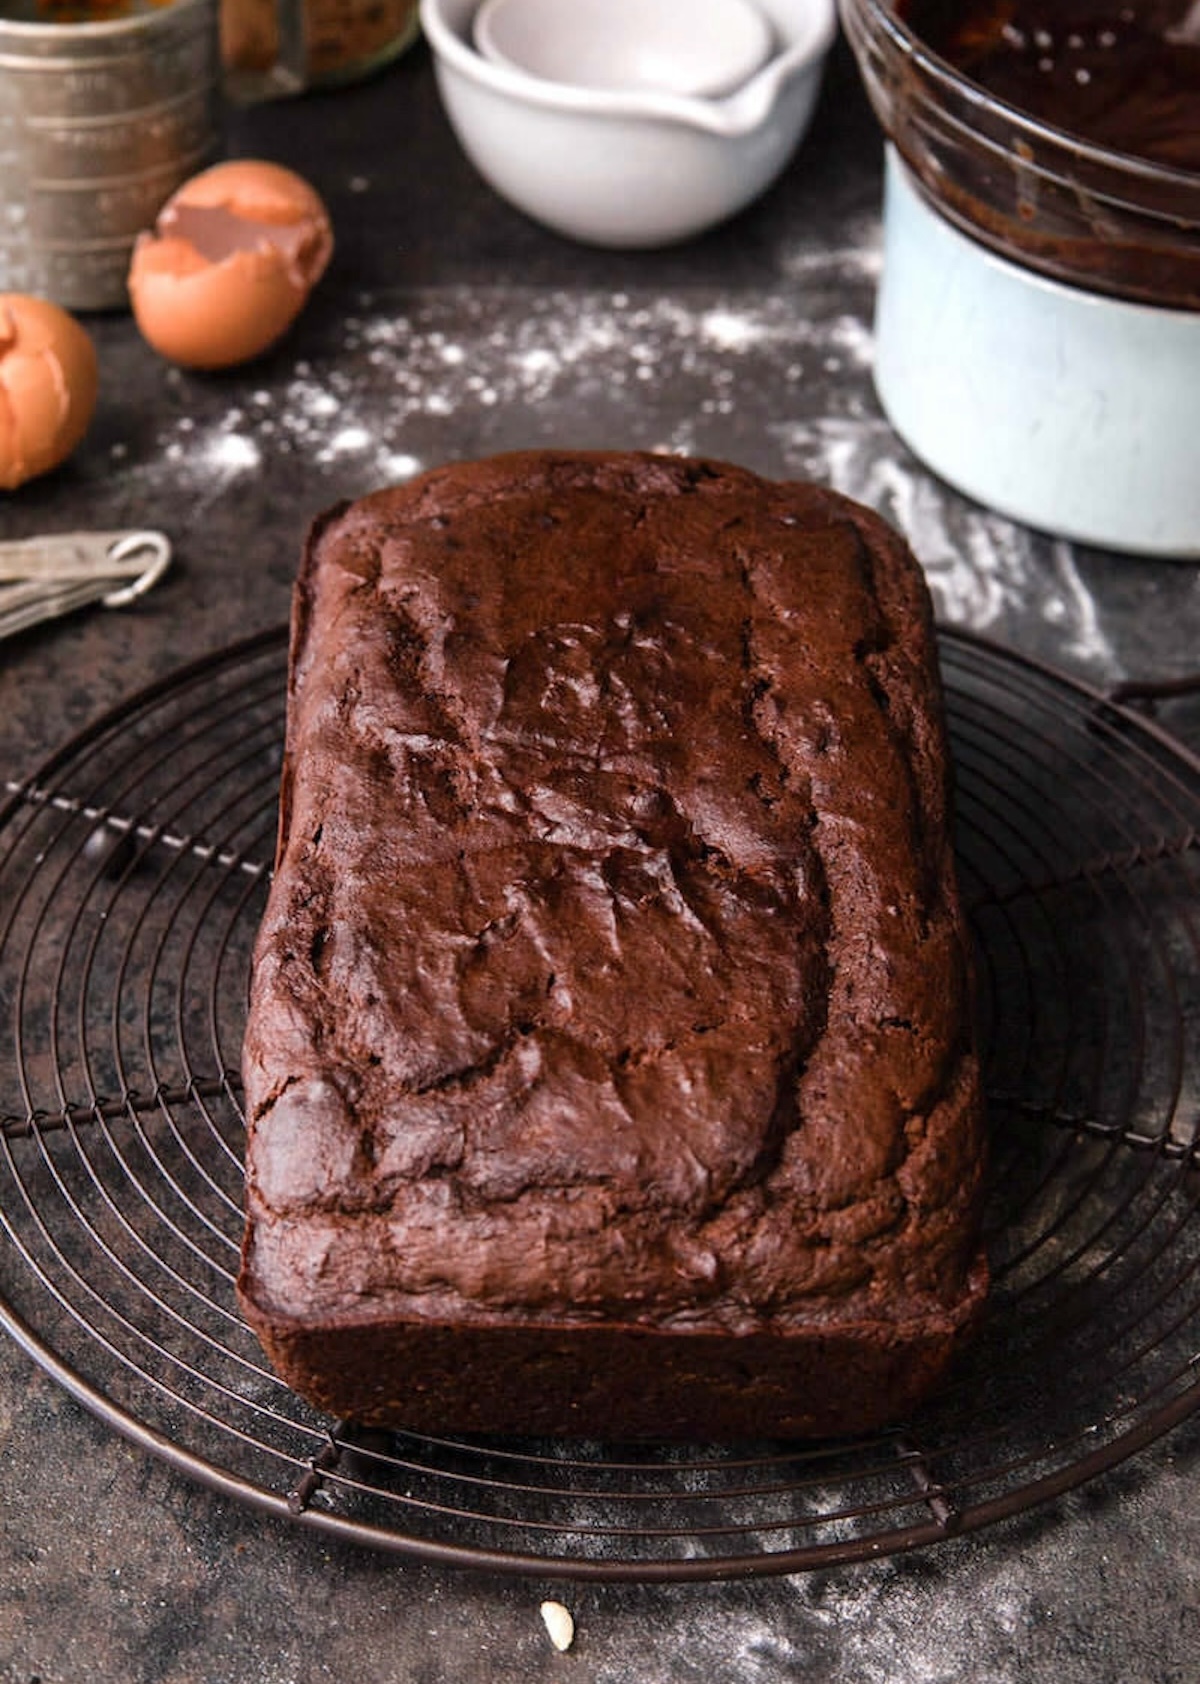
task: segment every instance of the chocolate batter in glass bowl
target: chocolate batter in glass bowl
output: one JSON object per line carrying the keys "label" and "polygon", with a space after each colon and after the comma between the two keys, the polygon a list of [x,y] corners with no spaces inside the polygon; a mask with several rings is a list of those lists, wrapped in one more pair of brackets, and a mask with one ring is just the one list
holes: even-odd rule
{"label": "chocolate batter in glass bowl", "polygon": [[1093,291],[1185,309],[1200,309],[1200,0],[842,0],[842,17],[877,115],[889,138],[938,209],[961,229],[1019,263]]}

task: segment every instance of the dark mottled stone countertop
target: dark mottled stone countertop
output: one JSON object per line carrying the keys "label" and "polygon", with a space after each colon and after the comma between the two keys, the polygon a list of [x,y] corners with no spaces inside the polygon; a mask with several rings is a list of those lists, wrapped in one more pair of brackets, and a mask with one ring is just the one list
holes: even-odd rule
{"label": "dark mottled stone countertop", "polygon": [[[260,365],[218,376],[185,375],[159,362],[120,313],[91,320],[102,363],[100,409],[86,444],[62,471],[0,501],[0,537],[79,527],[163,526],[176,542],[172,573],[135,612],[85,614],[0,648],[0,766],[10,789],[100,712],[190,659],[283,619],[304,528],[324,506],[444,459],[548,442],[673,448],[729,457],[765,473],[817,478],[873,504],[905,529],[926,565],[941,618],[1050,661],[1101,687],[1130,676],[1178,677],[1197,665],[1200,577],[1194,564],[1137,561],[1052,541],[977,508],[936,483],[903,449],[880,414],[871,387],[871,311],[878,266],[879,139],[847,54],[838,50],[810,138],[772,192],[726,228],[670,252],[623,255],[576,248],[522,219],[486,190],[456,147],[438,104],[427,53],[419,46],[373,83],[228,115],[228,151],[274,157],[304,170],[328,201],[339,240],[335,263],[293,335]],[[533,1679],[768,1681],[859,1684],[1193,1684],[1200,1645],[1200,1426],[1194,1419],[1112,1472],[1033,1512],[919,1553],[785,1577],[724,1584],[577,1586],[434,1569],[312,1535],[197,1485],[93,1419],[7,1340],[0,1343],[0,1677],[7,1684],[234,1684]],[[566,1657],[554,1653],[537,1616],[539,1597],[557,1593],[574,1610],[578,1637]],[[1200,707],[1182,701],[1162,715],[1194,747],[1200,743]]]}

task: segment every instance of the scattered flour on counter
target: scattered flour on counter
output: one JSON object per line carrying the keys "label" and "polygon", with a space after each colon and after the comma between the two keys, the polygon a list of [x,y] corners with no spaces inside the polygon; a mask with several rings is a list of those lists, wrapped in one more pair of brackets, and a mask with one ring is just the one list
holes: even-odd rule
{"label": "scattered flour on counter", "polygon": [[1000,1558],[965,1571],[962,1583],[938,1582],[936,1565],[927,1576],[887,1560],[778,1579],[767,1591],[748,1587],[739,1597],[724,1591],[706,1599],[703,1619],[695,1619],[695,1605],[679,1601],[651,1623],[625,1615],[625,1642],[589,1656],[594,1684],[628,1684],[633,1678],[705,1680],[710,1684],[782,1684],[783,1680],[836,1679],[862,1684],[957,1684],[980,1675],[980,1658],[985,1657],[988,1684],[1020,1684],[1028,1675],[1027,1635],[1039,1612],[1037,1570]]}
{"label": "scattered flour on counter", "polygon": [[816,1619],[836,1632],[845,1673],[859,1684],[897,1684],[897,1657],[903,1657],[903,1684],[952,1684],[977,1675],[980,1656],[986,1656],[989,1684],[1020,1684],[1027,1675],[1026,1639],[1038,1600],[1035,1575],[1026,1562],[997,1556],[980,1563],[976,1574],[982,1583],[946,1584],[938,1600],[939,1619],[929,1621],[930,1583],[891,1562],[883,1562],[875,1572],[837,1574],[822,1583],[815,1597],[813,1582],[791,1578],[806,1619]]}
{"label": "scattered flour on counter", "polygon": [[261,382],[231,406],[224,385],[174,376],[176,413],[141,449],[123,440],[112,451],[148,502],[168,506],[182,493],[200,506],[234,489],[249,491],[279,456],[299,457],[310,471],[312,508],[405,479],[440,460],[552,444],[622,446],[728,457],[769,475],[813,478],[878,509],[906,534],[926,569],[942,620],[983,632],[1035,616],[1060,648],[1093,667],[1111,664],[1111,650],[1073,551],[954,495],[913,459],[881,416],[871,382],[876,242],[865,226],[862,245],[834,251],[798,250],[786,259],[787,283],[723,294],[700,288],[665,298],[633,289],[583,293],[504,288],[404,294],[398,307],[363,295],[330,344],[308,352],[278,383]]}
{"label": "scattered flour on counter", "polygon": [[[345,495],[417,470],[425,462],[462,452],[444,441],[447,423],[461,437],[464,421],[495,409],[511,429],[539,431],[535,410],[550,401],[588,409],[611,420],[609,434],[646,447],[672,438],[676,449],[692,448],[692,416],[735,416],[740,383],[750,379],[758,391],[763,371],[786,386],[803,378],[806,356],[867,366],[870,338],[860,318],[771,294],[760,298],[641,299],[624,292],[590,295],[533,292],[498,297],[465,292],[454,298],[417,298],[404,310],[384,314],[364,299],[362,313],[345,319],[341,344],[324,360],[302,359],[278,388],[259,384],[244,401],[221,414],[204,416],[201,401],[220,389],[174,380],[188,407],[157,440],[157,456],[134,465],[146,476],[165,465],[177,479],[216,491],[241,474],[253,474],[276,453],[300,454],[318,470],[336,470]],[[672,425],[656,424],[653,438],[637,437],[636,407],[662,411],[665,393],[682,411]]]}
{"label": "scattered flour on counter", "polygon": [[871,417],[795,423],[782,430],[786,452],[800,474],[827,481],[835,489],[878,510],[905,534],[925,569],[941,619],[985,632],[1008,612],[1025,604],[1031,580],[1030,534],[1002,517],[950,502],[938,484],[905,453],[882,417]]}
{"label": "scattered flour on counter", "polygon": [[1099,621],[1095,603],[1080,574],[1071,544],[1053,541],[950,492],[912,458],[880,415],[798,421],[777,429],[791,472],[827,482],[835,489],[876,509],[904,533],[924,567],[940,619],[984,634],[1008,617],[1035,610],[1045,622],[1061,630],[1063,653],[1101,668],[1112,668],[1116,657]]}
{"label": "scattered flour on counter", "polygon": [[1067,652],[1079,660],[1094,664],[1109,671],[1116,671],[1115,652],[1100,623],[1095,602],[1080,574],[1074,549],[1067,541],[1057,540],[1052,543],[1051,552],[1058,591],[1047,598],[1042,611],[1046,620],[1063,628]]}
{"label": "scattered flour on counter", "polygon": [[874,340],[873,333],[867,323],[860,317],[844,313],[835,318],[827,327],[828,341],[831,347],[858,369],[869,369],[873,366],[874,354]]}
{"label": "scattered flour on counter", "polygon": [[240,433],[221,433],[208,442],[205,452],[205,463],[216,472],[231,476],[254,471],[260,466],[262,458],[261,449],[255,440]]}
{"label": "scattered flour on counter", "polygon": [[743,350],[759,341],[766,331],[762,323],[743,313],[736,313],[726,308],[718,308],[707,312],[699,320],[699,331],[706,341],[721,350],[730,351]]}
{"label": "scattered flour on counter", "polygon": [[880,274],[882,265],[882,225],[879,211],[875,210],[853,219],[848,228],[849,240],[836,248],[805,243],[783,253],[780,265],[785,277],[798,282],[814,275],[833,274],[847,281],[866,281],[873,284]]}
{"label": "scattered flour on counter", "polygon": [[234,410],[219,429],[199,429],[191,417],[184,417],[177,424],[177,436],[166,445],[164,455],[166,461],[178,467],[200,468],[208,479],[223,485],[240,475],[255,472],[262,464],[262,450],[258,441],[240,429],[242,420],[241,411]]}
{"label": "scattered flour on counter", "polygon": [[362,425],[349,425],[342,428],[331,436],[328,442],[317,454],[316,461],[326,462],[349,453],[361,454],[370,448],[373,442],[371,433]]}

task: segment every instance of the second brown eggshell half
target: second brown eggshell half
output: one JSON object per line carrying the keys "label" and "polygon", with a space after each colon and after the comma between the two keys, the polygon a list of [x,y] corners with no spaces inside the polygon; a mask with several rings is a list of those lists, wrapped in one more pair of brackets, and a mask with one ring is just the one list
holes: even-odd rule
{"label": "second brown eggshell half", "polygon": [[165,358],[192,369],[221,369],[249,361],[271,347],[292,325],[328,264],[334,247],[330,219],[321,198],[303,178],[282,166],[264,160],[248,159],[220,163],[185,182],[162,207],[154,229],[139,236],[133,252],[128,282],[133,315],[145,339]]}
{"label": "second brown eggshell half", "polygon": [[98,399],[98,362],[93,340],[73,316],[49,300],[20,294],[0,293],[0,490],[11,490],[59,465],[73,451],[88,429]]}

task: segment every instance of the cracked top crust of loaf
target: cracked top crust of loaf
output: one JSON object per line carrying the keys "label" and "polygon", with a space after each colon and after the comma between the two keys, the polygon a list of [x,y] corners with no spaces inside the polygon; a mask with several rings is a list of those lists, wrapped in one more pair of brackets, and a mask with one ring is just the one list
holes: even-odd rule
{"label": "cracked top crust of loaf", "polygon": [[271,1322],[614,1323],[737,1333],[845,1324],[953,1323],[969,1291],[983,1150],[978,1070],[970,1032],[968,964],[949,836],[947,758],[928,593],[908,548],[877,516],[833,493],[712,462],[629,453],[532,452],[443,468],[329,513],[313,529],[296,591],[278,862],[255,956],[244,1054],[249,1212],[240,1291]]}

